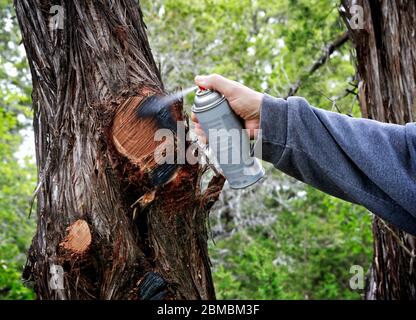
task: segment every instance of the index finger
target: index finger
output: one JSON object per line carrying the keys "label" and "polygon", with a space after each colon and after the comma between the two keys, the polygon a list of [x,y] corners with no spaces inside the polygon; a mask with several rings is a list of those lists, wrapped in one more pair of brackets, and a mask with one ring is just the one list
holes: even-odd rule
{"label": "index finger", "polygon": [[217,91],[221,93],[227,97],[232,95],[233,92],[236,87],[240,85],[237,82],[230,80],[220,75],[216,74],[210,74],[212,75],[202,76],[196,76],[194,80],[196,84],[197,85],[201,87]]}
{"label": "index finger", "polygon": [[191,120],[196,123],[200,123],[199,122],[195,114],[192,112],[191,115]]}

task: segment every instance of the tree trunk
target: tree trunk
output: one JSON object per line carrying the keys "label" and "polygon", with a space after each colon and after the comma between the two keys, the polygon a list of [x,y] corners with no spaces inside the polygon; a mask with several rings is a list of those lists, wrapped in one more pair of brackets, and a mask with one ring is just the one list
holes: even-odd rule
{"label": "tree trunk", "polygon": [[[341,12],[346,21],[356,50],[358,75],[360,80],[359,89],[359,99],[363,116],[380,121],[401,124],[415,121],[416,111],[416,2],[412,0],[379,0],[375,1],[365,0],[343,0],[343,7]],[[373,222],[374,248],[374,259],[368,282],[366,299],[416,299],[416,238],[397,229],[376,217]],[[357,29],[356,16],[360,12],[354,10],[353,5],[362,6],[363,29]]]}
{"label": "tree trunk", "polygon": [[[206,221],[209,209],[218,196],[224,181],[222,177],[214,177],[206,191],[200,190],[199,184],[204,168],[197,164],[159,165],[153,160],[153,152],[158,145],[152,139],[157,129],[166,127],[166,118],[171,123],[188,123],[180,101],[155,113],[143,115],[137,112],[145,97],[164,94],[162,82],[150,50],[139,4],[134,0],[73,0],[69,1],[15,0],[15,7],[32,75],[35,141],[39,181],[37,192],[38,227],[30,249],[24,277],[35,282],[35,291],[39,299],[211,299],[215,297],[207,251]],[[183,141],[176,135],[175,147],[180,141],[189,147],[192,143]]]}

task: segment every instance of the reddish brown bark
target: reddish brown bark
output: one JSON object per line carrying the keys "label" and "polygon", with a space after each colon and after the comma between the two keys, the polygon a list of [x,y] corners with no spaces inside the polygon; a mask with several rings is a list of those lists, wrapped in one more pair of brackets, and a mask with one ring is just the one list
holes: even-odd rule
{"label": "reddish brown bark", "polygon": [[[135,0],[96,1],[88,0],[57,1],[35,0],[15,0],[15,7],[32,74],[34,122],[39,183],[37,198],[38,227],[31,246],[24,277],[35,282],[35,291],[39,299],[210,299],[215,297],[208,258],[206,221],[209,209],[221,190],[223,179],[217,176],[205,194],[200,190],[199,183],[203,168],[187,163],[176,167],[171,180],[157,185],[152,182],[151,175],[160,167],[151,160],[153,134],[163,123],[157,113],[150,119],[139,118],[127,123],[119,116],[126,111],[131,100],[138,109],[143,98],[153,94],[164,94],[163,86],[148,43],[140,7]],[[56,290],[50,287],[50,269],[60,265],[64,270],[64,289]],[[62,6],[63,29],[49,29],[50,18],[57,12],[49,13],[52,5]],[[186,120],[179,102],[168,109],[170,120]]]}

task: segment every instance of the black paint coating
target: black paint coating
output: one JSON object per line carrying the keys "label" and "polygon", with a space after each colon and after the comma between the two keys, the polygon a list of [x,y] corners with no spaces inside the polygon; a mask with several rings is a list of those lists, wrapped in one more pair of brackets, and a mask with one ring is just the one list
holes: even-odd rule
{"label": "black paint coating", "polygon": [[153,95],[146,98],[140,105],[135,115],[139,118],[154,118],[155,121],[159,128],[169,129],[176,133],[177,127],[176,118],[175,120],[171,111],[171,108],[174,103],[179,101],[176,97]]}
{"label": "black paint coating", "polygon": [[[146,98],[140,105],[135,115],[139,118],[153,118],[159,128],[168,129],[177,134],[177,124],[172,112],[170,111],[173,104],[179,101],[176,96],[167,96],[153,95]],[[154,186],[161,186],[168,182],[176,172],[179,166],[176,164],[162,164],[150,173],[150,178]]]}
{"label": "black paint coating", "polygon": [[145,276],[140,285],[139,290],[140,298],[143,300],[155,300],[162,299],[164,295],[166,295],[166,291],[162,291],[166,288],[167,283],[165,281],[158,273],[154,272],[148,272]]}
{"label": "black paint coating", "polygon": [[166,290],[164,291],[162,291],[151,297],[149,300],[161,300],[169,293]]}
{"label": "black paint coating", "polygon": [[164,184],[168,182],[173,176],[179,167],[179,165],[175,164],[168,164],[164,163],[166,164],[162,164],[155,169],[150,173],[150,177],[151,181],[154,186],[159,186]]}

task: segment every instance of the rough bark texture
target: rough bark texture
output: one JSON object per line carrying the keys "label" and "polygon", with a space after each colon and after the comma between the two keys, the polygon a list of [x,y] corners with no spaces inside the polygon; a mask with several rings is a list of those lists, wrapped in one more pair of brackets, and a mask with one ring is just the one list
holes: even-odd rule
{"label": "rough bark texture", "polygon": [[[412,0],[379,0],[375,1],[363,0],[343,0],[343,7],[341,11],[347,23],[356,50],[357,60],[357,68],[360,80],[359,89],[359,98],[363,116],[385,122],[403,124],[415,121],[416,113],[416,2]],[[374,259],[368,282],[367,299],[416,299],[416,239],[375,217],[373,223],[374,245]],[[349,23],[351,16],[350,11],[351,5],[360,5],[363,9],[364,29],[353,29]]]}
{"label": "rough bark texture", "polygon": [[[207,252],[206,220],[209,209],[218,196],[223,182],[222,177],[215,177],[204,194],[198,186],[203,167],[186,164],[175,167],[170,179],[156,185],[150,177],[157,165],[145,170],[140,163],[128,156],[135,153],[130,144],[114,146],[114,134],[121,124],[113,124],[116,113],[122,113],[128,101],[134,100],[138,109],[143,98],[153,94],[164,95],[163,86],[149,47],[140,8],[136,0],[73,0],[69,1],[15,0],[15,7],[32,74],[35,141],[39,180],[37,191],[38,228],[30,249],[24,277],[35,282],[35,289],[38,299],[210,299],[215,297]],[[150,138],[158,128],[164,127],[160,114],[154,114],[151,121],[138,117],[135,121],[123,124],[123,131],[130,132],[138,125]],[[50,288],[51,273],[58,265],[64,268],[64,289]],[[49,28],[50,19],[58,12],[50,9],[54,5],[62,5],[63,29]],[[178,102],[166,111],[172,121],[188,119],[183,115],[181,102]],[[137,137],[133,146],[145,149],[142,137]]]}

